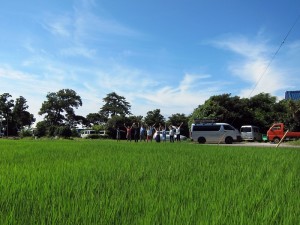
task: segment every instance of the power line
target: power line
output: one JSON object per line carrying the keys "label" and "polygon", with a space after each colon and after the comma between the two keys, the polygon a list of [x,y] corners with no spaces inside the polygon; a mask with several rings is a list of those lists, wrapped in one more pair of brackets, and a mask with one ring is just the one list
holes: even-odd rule
{"label": "power line", "polygon": [[297,18],[291,27],[283,40],[277,50],[273,55],[265,69],[260,76],[258,80],[255,84],[251,92],[250,93],[248,98],[250,97],[263,77],[269,68],[274,59],[280,50],[290,34],[300,18],[300,16],[299,14]]}

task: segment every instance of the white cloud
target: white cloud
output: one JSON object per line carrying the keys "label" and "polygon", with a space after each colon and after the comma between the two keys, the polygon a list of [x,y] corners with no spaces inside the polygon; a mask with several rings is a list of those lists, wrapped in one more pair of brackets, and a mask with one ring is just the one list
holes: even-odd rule
{"label": "white cloud", "polygon": [[[288,65],[281,61],[277,61],[276,58],[272,61],[273,56],[279,46],[275,47],[270,45],[266,40],[260,40],[252,41],[242,36],[237,36],[235,37],[231,37],[214,42],[217,47],[221,47],[234,53],[240,57],[239,59],[229,62],[229,71],[235,76],[239,78],[241,82],[245,82],[249,84],[249,87],[241,89],[239,95],[242,97],[250,97],[261,92],[270,93],[274,95],[279,92],[283,92],[292,86],[291,80],[287,78],[295,76],[292,74],[288,74],[286,73]],[[284,52],[284,49],[280,50]]]}

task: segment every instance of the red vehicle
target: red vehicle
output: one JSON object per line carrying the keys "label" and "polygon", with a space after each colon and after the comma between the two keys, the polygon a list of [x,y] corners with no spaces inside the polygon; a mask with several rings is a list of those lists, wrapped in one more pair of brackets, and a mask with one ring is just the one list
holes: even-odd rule
{"label": "red vehicle", "polygon": [[284,140],[292,140],[299,139],[300,137],[300,132],[292,132],[288,131],[287,134],[286,131],[284,128],[284,124],[282,123],[276,123],[271,126],[267,132],[267,135],[268,139],[270,142],[279,143],[279,142],[283,137],[286,132],[286,136],[285,135]]}

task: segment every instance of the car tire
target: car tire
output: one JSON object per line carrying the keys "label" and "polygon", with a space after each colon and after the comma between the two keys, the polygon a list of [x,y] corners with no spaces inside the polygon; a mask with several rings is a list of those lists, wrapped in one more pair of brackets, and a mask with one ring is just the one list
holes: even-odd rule
{"label": "car tire", "polygon": [[207,140],[203,137],[199,137],[198,140],[199,145],[200,144],[204,144],[206,141]]}
{"label": "car tire", "polygon": [[280,142],[280,138],[276,137],[273,139],[273,141],[276,145],[277,144]]}
{"label": "car tire", "polygon": [[225,143],[228,144],[232,144],[233,142],[233,138],[229,136],[225,138]]}

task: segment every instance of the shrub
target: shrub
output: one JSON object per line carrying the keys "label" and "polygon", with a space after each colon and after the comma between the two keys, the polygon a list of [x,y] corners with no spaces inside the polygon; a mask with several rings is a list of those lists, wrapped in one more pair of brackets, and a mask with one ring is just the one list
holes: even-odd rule
{"label": "shrub", "polygon": [[19,135],[21,138],[28,137],[32,137],[33,133],[34,132],[30,129],[22,129],[19,134]]}
{"label": "shrub", "polygon": [[72,132],[70,128],[71,127],[65,126],[59,126],[61,127],[57,127],[56,131],[56,135],[58,135],[60,137],[66,138],[70,138],[72,134]]}

